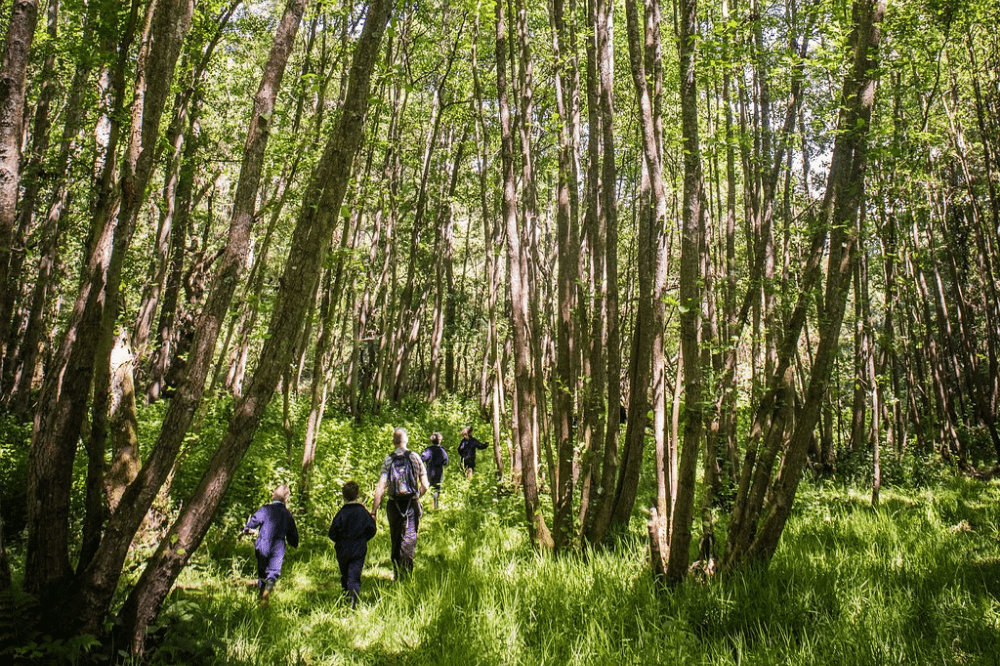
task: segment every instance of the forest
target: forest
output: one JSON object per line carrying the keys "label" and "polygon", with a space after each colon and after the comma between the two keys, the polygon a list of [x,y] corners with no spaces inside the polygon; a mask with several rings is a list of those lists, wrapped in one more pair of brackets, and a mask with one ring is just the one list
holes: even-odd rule
{"label": "forest", "polygon": [[[177,0],[0,0],[4,55],[0,67],[0,660],[21,664],[744,664],[995,664],[1000,658],[1000,7],[992,0]],[[437,431],[450,455],[439,508],[425,500],[412,577],[399,579],[384,518],[370,547],[357,609],[343,602],[336,553],[326,534],[346,481],[356,480],[368,507],[399,426],[418,454]],[[269,606],[254,598],[254,544],[238,538],[245,521],[283,483],[300,533]],[[456,448],[467,426],[487,445],[467,478]]]}

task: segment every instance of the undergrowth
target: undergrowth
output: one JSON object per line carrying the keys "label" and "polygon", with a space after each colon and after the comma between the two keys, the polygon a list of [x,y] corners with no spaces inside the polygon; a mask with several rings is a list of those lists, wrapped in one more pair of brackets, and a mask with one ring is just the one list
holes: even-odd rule
{"label": "undergrowth", "polygon": [[[497,491],[491,455],[484,455],[472,481],[461,476],[456,451],[461,426],[478,422],[476,413],[460,403],[445,402],[431,408],[404,408],[359,422],[331,417],[324,422],[308,507],[295,494],[292,501],[303,543],[290,551],[270,608],[259,607],[253,586],[255,567],[251,543],[234,538],[247,514],[266,500],[273,485],[287,481],[296,493],[298,476],[278,419],[257,438],[206,541],[182,575],[152,632],[145,664],[317,665],[485,665],[522,666],[579,664],[834,665],[941,664],[998,666],[1000,655],[1000,483],[953,478],[929,488],[884,490],[879,508],[871,508],[868,492],[830,484],[803,484],[775,558],[767,568],[689,580],[675,589],[662,588],[650,578],[644,528],[639,516],[606,549],[559,557],[538,554],[527,541],[521,496]],[[366,563],[359,609],[352,611],[341,597],[336,557],[325,532],[339,502],[340,484],[353,477],[369,494],[390,444],[393,426],[409,428],[412,448],[421,451],[431,431],[442,430],[453,463],[446,469],[441,509],[424,513],[413,576],[393,582],[384,512]],[[71,648],[47,645],[44,636],[32,636],[26,646],[50,654]],[[211,432],[213,415],[207,415],[204,432]],[[177,489],[193,482],[181,477]],[[196,463],[185,474],[197,475]]]}
{"label": "undergrowth", "polygon": [[443,430],[448,451],[455,452],[458,428],[474,416],[453,407],[440,414],[390,415],[392,422],[352,424],[327,421],[325,461],[316,472],[325,485],[308,512],[301,512],[303,544],[289,557],[272,606],[260,609],[248,584],[254,575],[252,546],[231,539],[237,521],[222,522],[179,585],[160,622],[153,663],[418,665],[713,664],[875,665],[898,664],[1000,665],[1000,485],[957,478],[933,489],[884,491],[879,509],[871,508],[868,493],[841,487],[804,485],[796,499],[796,510],[769,569],[726,574],[665,590],[651,580],[640,519],[605,550],[558,557],[540,555],[528,544],[520,496],[497,493],[488,456],[472,481],[462,478],[455,463],[446,472],[442,509],[424,514],[413,577],[393,583],[384,516],[366,562],[360,608],[352,612],[340,597],[338,568],[325,528],[339,505],[333,492],[348,477],[371,489],[393,425],[409,426],[417,451],[431,430]]}

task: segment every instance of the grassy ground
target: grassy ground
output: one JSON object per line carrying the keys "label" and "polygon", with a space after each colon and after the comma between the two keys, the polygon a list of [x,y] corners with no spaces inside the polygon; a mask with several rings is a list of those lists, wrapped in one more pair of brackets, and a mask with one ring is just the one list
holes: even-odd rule
{"label": "grassy ground", "polygon": [[624,535],[613,549],[586,557],[547,558],[536,555],[525,541],[519,497],[495,497],[486,473],[469,482],[450,470],[442,509],[427,513],[421,525],[414,576],[400,583],[392,582],[387,529],[383,516],[364,571],[361,607],[352,612],[341,600],[334,550],[319,522],[303,529],[303,546],[292,552],[270,608],[259,608],[252,590],[253,560],[251,546],[217,533],[186,573],[160,623],[154,660],[160,663],[293,664],[449,664],[557,665],[572,664],[1000,664],[1000,485],[958,481],[934,491],[885,492],[881,509],[872,511],[865,495],[841,489],[804,488],[797,502],[798,509],[769,570],[689,582],[677,590],[657,589],[647,572],[645,545],[637,535]]}
{"label": "grassy ground", "polygon": [[[457,461],[446,471],[442,509],[424,514],[413,577],[393,583],[384,512],[364,572],[361,606],[353,612],[342,600],[333,544],[325,537],[343,482],[353,477],[370,493],[396,424],[406,426],[418,451],[432,430],[442,430],[448,451],[455,452],[460,426],[477,421],[476,410],[458,402],[402,409],[359,424],[331,417],[325,421],[313,479],[312,509],[304,512],[296,495],[291,499],[303,539],[300,549],[290,551],[270,608],[259,608],[252,585],[255,573],[252,543],[234,538],[245,519],[281,481],[296,487],[295,456],[274,413],[259,433],[204,543],[184,572],[151,635],[151,664],[336,665],[556,666],[625,664],[962,665],[1000,665],[1000,483],[936,477],[932,486],[918,490],[885,489],[879,510],[871,510],[868,491],[804,483],[775,558],[768,569],[690,581],[675,590],[659,589],[650,578],[641,518],[606,550],[583,557],[540,557],[527,543],[520,496],[496,496],[489,455],[471,483],[458,474]],[[183,499],[196,482],[226,419],[224,403],[207,417],[173,489]],[[33,663],[78,663],[82,654],[108,653],[89,636],[69,645],[31,634],[32,645],[12,648]],[[20,619],[30,614],[30,601],[15,596],[0,598],[0,638],[26,634]],[[126,568],[125,581],[135,580],[156,540],[138,546]],[[7,495],[23,458],[1,456],[0,479]],[[145,440],[158,430],[157,409],[143,411]],[[639,505],[649,505],[651,489],[644,487]],[[15,568],[23,564],[23,551],[16,550]]]}

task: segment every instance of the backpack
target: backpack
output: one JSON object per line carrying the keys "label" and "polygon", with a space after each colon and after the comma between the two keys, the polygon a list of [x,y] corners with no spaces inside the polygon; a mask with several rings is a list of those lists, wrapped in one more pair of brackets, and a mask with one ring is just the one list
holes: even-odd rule
{"label": "backpack", "polygon": [[410,452],[402,454],[391,454],[387,489],[390,497],[396,499],[403,499],[417,495],[417,478]]}

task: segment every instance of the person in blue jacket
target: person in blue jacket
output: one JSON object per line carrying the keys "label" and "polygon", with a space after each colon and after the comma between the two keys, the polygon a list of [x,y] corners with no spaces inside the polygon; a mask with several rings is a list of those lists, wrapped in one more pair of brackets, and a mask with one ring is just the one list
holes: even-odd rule
{"label": "person in blue jacket", "polygon": [[422,452],[421,457],[425,465],[428,477],[433,493],[433,505],[435,509],[439,508],[439,499],[444,466],[448,464],[449,460],[447,453],[441,444],[442,440],[442,435],[438,432],[434,432],[430,438],[430,445]]}
{"label": "person in blue jacket", "polygon": [[367,553],[367,543],[376,533],[377,529],[375,520],[364,505],[359,500],[360,489],[357,483],[349,480],[343,487],[342,492],[345,503],[335,516],[331,524],[328,535],[334,543],[341,575],[341,586],[350,603],[352,609],[356,607],[360,594],[362,572]]}
{"label": "person in blue jacket", "polygon": [[286,542],[297,548],[300,541],[294,518],[288,510],[286,504],[290,496],[290,488],[283,484],[274,489],[271,502],[263,506],[249,518],[241,534],[248,534],[252,530],[259,529],[255,544],[255,552],[257,561],[259,597],[263,605],[267,605],[270,595],[281,572],[285,551]]}
{"label": "person in blue jacket", "polygon": [[473,436],[471,425],[464,428],[461,433],[462,440],[458,448],[459,455],[462,459],[466,477],[470,479],[472,478],[476,463],[476,451],[486,449],[487,445],[481,442]]}

